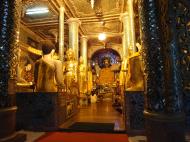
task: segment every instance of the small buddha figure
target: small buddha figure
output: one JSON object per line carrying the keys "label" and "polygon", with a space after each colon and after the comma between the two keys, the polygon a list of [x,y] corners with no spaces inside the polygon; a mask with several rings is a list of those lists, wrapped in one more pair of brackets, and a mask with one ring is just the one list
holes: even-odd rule
{"label": "small buddha figure", "polygon": [[143,72],[142,61],[140,53],[140,51],[133,54],[133,55],[129,57],[128,62],[128,70],[126,82],[126,90],[129,91],[144,91],[144,77]]}
{"label": "small buddha figure", "polygon": [[22,84],[32,84],[34,76],[33,78],[33,61],[29,56],[27,52],[25,52],[20,49],[18,53],[19,57],[20,57],[17,68],[17,83]]}
{"label": "small buddha figure", "polygon": [[84,96],[84,95],[86,92],[86,85],[87,87],[86,82],[86,72],[87,74],[86,70],[85,65],[84,66],[82,55],[79,59],[79,86],[80,96]]}
{"label": "small buddha figure", "polygon": [[71,91],[75,90],[72,87],[76,85],[78,80],[77,80],[78,64],[76,60],[75,59],[73,50],[71,48],[67,50],[66,54],[67,62],[66,60],[64,67],[65,65],[64,69],[65,67],[64,72],[65,76],[66,90],[68,94],[71,94]]}
{"label": "small buddha figure", "polygon": [[121,68],[119,76],[119,82],[121,86],[124,86],[125,82],[125,80],[127,69],[127,59],[128,58],[124,57],[121,65]]}
{"label": "small buddha figure", "polygon": [[28,63],[22,71],[21,76],[22,74],[24,81],[25,79],[28,83],[32,84],[33,80],[34,80],[33,71],[33,65],[29,63],[29,65]]}
{"label": "small buddha figure", "polygon": [[88,75],[87,89],[88,94],[90,94],[93,88],[93,80],[92,69],[90,63],[88,63],[88,68],[87,77]]}
{"label": "small buddha figure", "polygon": [[128,58],[124,57],[122,62],[121,65],[121,69],[119,75],[119,83],[120,93],[123,94],[125,86],[125,82],[127,71],[127,59]]}
{"label": "small buddha figure", "polygon": [[34,71],[34,81],[36,85],[36,91],[39,92],[57,92],[58,90],[58,88],[63,88],[64,86],[64,81],[62,69],[62,65],[61,61],[53,59],[53,54],[54,56],[55,49],[53,44],[47,41],[46,42],[42,44],[42,51],[43,55],[42,58],[36,61]]}
{"label": "small buddha figure", "polygon": [[95,68],[97,79],[99,76],[100,72],[100,68],[98,63],[98,59],[97,61],[96,59],[94,67]]}

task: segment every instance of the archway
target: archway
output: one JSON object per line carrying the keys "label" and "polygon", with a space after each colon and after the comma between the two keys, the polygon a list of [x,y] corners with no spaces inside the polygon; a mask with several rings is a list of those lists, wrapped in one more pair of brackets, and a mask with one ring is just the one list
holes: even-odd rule
{"label": "archway", "polygon": [[112,64],[116,64],[120,62],[121,61],[121,57],[119,53],[115,50],[111,48],[105,48],[98,50],[94,53],[93,54],[91,58],[91,62],[92,60],[91,65],[93,66],[97,60],[100,67],[101,69],[103,66],[103,62],[102,62],[104,58],[108,58],[110,59],[110,63]]}

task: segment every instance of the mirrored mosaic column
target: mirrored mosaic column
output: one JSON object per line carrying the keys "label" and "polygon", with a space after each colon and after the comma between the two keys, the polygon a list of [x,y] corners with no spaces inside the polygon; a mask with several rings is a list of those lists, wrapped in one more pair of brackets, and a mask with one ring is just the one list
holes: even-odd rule
{"label": "mirrored mosaic column", "polygon": [[25,136],[21,137],[21,139],[17,137],[17,134],[15,134],[16,118],[16,112],[17,108],[14,100],[16,91],[17,68],[18,65],[19,39],[20,20],[21,16],[21,0],[1,0],[0,5],[0,128],[1,126],[0,135],[0,141],[19,141],[21,142],[26,140]]}
{"label": "mirrored mosaic column", "polygon": [[145,94],[145,108],[144,112],[145,120],[145,125],[147,138],[147,142],[184,142],[184,115],[182,107],[181,76],[180,78],[179,54],[178,56],[179,50],[176,41],[176,19],[175,17],[176,7],[173,0],[150,0],[139,0],[139,14],[140,19],[141,29],[142,51],[145,69],[145,81],[146,85]]}

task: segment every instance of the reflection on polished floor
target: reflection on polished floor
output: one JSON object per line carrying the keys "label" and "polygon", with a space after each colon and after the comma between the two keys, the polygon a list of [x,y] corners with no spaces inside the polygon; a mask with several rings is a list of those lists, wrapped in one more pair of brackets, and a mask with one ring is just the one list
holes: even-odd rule
{"label": "reflection on polished floor", "polygon": [[60,127],[64,128],[68,128],[71,125],[76,122],[86,122],[103,123],[114,123],[114,130],[118,131],[125,130],[124,119],[123,114],[122,114],[115,110],[112,106],[112,101],[110,100],[103,100],[105,101],[96,102],[98,103],[93,103],[85,107],[80,108],[80,109],[76,116],[75,116],[71,118],[65,123]]}

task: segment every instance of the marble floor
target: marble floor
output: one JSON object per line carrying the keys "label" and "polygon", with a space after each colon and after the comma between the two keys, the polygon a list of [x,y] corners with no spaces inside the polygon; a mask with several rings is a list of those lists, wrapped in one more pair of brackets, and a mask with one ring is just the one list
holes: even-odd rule
{"label": "marble floor", "polygon": [[60,127],[65,128],[66,128],[76,122],[88,122],[105,123],[114,123],[115,125],[114,130],[125,130],[124,118],[123,114],[122,114],[114,109],[112,106],[112,101],[110,100],[103,100],[105,101],[96,102],[98,103],[93,103],[87,106],[82,106],[77,114],[77,115],[70,119]]}

